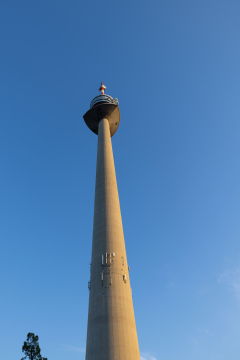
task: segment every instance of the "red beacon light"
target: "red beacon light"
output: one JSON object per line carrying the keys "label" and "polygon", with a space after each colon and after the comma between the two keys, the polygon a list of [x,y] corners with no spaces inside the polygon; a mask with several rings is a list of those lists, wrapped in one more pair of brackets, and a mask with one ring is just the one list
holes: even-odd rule
{"label": "red beacon light", "polygon": [[105,87],[102,81],[101,83],[101,87],[100,85],[99,91],[101,91],[101,94],[105,94],[104,93],[106,89],[106,85]]}

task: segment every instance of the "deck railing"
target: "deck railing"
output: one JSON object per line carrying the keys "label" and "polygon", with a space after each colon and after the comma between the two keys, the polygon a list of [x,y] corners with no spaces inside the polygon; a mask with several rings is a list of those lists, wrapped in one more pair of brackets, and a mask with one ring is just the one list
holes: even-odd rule
{"label": "deck railing", "polygon": [[96,104],[100,102],[104,103],[108,103],[118,105],[118,99],[114,99],[110,96],[105,94],[102,94],[97,96],[91,101],[90,105],[90,109],[91,108],[96,105]]}

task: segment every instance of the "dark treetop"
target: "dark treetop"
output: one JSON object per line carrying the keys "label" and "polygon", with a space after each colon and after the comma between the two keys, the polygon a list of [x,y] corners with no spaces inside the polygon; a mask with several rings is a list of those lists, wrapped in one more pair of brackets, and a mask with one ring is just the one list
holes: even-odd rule
{"label": "dark treetop", "polygon": [[22,347],[22,351],[23,351],[25,355],[21,360],[24,360],[28,358],[30,360],[46,360],[48,359],[41,356],[41,350],[38,341],[39,337],[33,333],[28,333],[27,338]]}

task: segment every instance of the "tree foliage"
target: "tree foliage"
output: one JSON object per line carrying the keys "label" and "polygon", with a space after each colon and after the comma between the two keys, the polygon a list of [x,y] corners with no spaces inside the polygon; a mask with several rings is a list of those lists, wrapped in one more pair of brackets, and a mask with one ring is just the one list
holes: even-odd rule
{"label": "tree foliage", "polygon": [[33,333],[28,333],[27,335],[27,339],[24,343],[22,347],[22,353],[23,351],[25,356],[20,360],[24,360],[27,358],[29,358],[29,360],[47,360],[47,358],[42,357],[41,354],[41,350],[38,342],[39,338],[38,336]]}

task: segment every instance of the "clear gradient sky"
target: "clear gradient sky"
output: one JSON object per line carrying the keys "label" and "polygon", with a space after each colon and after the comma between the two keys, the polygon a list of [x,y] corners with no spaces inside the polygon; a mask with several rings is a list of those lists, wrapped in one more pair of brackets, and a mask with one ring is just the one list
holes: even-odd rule
{"label": "clear gradient sky", "polygon": [[84,360],[87,325],[89,266],[91,253],[97,138],[87,127],[82,119],[102,80],[107,87],[106,93],[119,99],[121,118],[119,129],[112,139],[130,273],[139,343],[142,360],[240,360],[240,100],[240,2],[236,0],[173,0],[125,1],[1,0],[0,5],[0,286],[0,360],[19,360],[22,356],[21,348],[28,332],[38,333],[43,356],[51,360]]}

